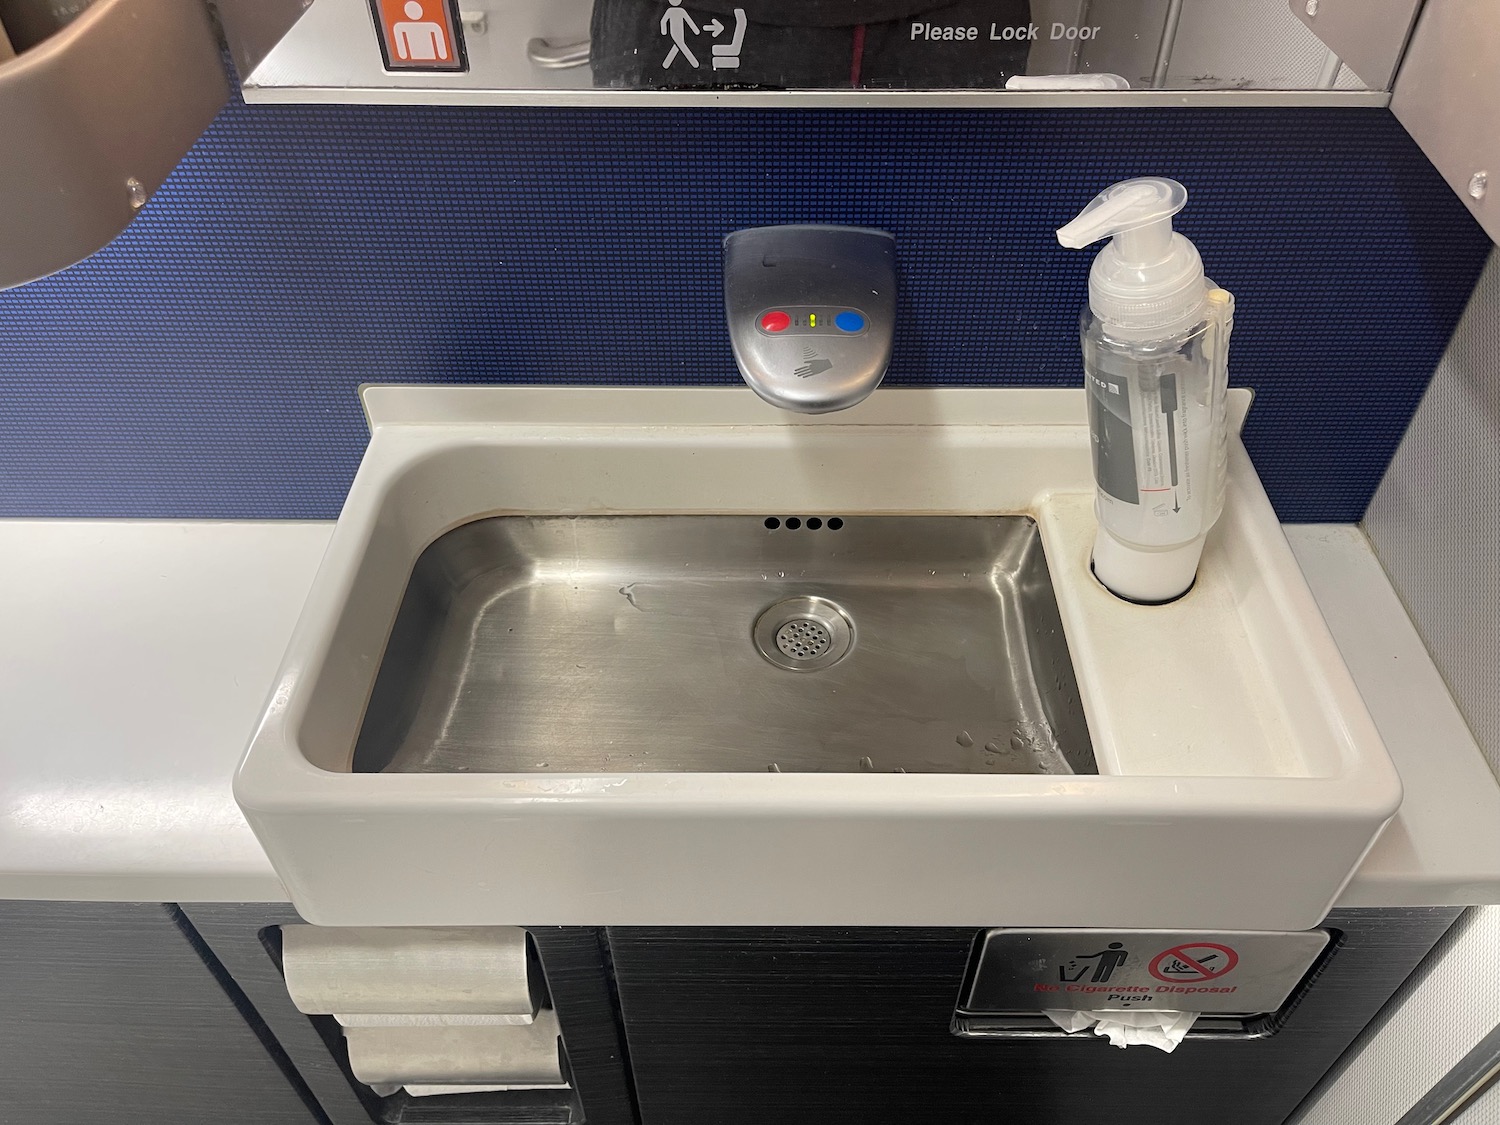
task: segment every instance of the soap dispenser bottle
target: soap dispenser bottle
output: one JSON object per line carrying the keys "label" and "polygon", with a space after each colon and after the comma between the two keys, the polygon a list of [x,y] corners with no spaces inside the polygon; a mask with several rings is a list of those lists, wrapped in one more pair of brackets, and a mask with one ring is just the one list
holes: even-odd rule
{"label": "soap dispenser bottle", "polygon": [[1112,239],[1093,261],[1081,331],[1096,491],[1097,530],[1091,559],[1095,576],[1116,595],[1139,603],[1162,604],[1182,595],[1193,585],[1206,536],[1222,510],[1227,453],[1227,349],[1233,314],[1233,297],[1206,280],[1197,248],[1172,228],[1172,218],[1187,202],[1186,188],[1171,179],[1145,178],[1115,183],[1056,234],[1063,247],[1082,248],[1106,236]]}

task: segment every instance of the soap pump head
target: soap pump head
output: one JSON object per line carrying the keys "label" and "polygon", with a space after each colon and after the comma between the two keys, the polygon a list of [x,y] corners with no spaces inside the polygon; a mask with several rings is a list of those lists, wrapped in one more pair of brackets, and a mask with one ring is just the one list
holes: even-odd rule
{"label": "soap pump head", "polygon": [[1194,326],[1204,318],[1206,291],[1202,261],[1192,242],[1172,230],[1172,217],[1186,205],[1187,192],[1181,183],[1166,178],[1138,178],[1117,183],[1095,197],[1076,218],[1056,232],[1059,242],[1067,248],[1081,248],[1108,236],[1112,240],[1096,257],[1089,276],[1090,306],[1110,334],[1130,340],[1167,339]]}

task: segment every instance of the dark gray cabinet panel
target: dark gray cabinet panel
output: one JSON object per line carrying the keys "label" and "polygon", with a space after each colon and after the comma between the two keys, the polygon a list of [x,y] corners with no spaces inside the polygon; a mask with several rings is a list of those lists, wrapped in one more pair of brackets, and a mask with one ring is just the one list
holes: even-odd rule
{"label": "dark gray cabinet panel", "polygon": [[243,1122],[259,1125],[317,1125],[321,1120],[229,997],[180,925],[175,907],[159,904],[0,901],[0,1121],[4,1125],[134,1125],[214,1125]]}
{"label": "dark gray cabinet panel", "polygon": [[294,1008],[268,940],[275,942],[271,929],[304,921],[289,904],[186,904],[180,907],[191,925],[283,1049],[329,1120],[337,1125],[353,1125],[373,1120],[372,1108],[379,1100],[369,1094],[364,1102],[334,1052],[342,1048],[334,1031],[332,1044],[322,1037],[315,1022]]}
{"label": "dark gray cabinet panel", "polygon": [[1171,1056],[1149,1048],[1115,1049],[1098,1037],[969,1039],[953,1036],[950,1025],[976,933],[975,929],[687,928],[610,928],[607,932],[643,1125],[905,1125],[915,1121],[966,1125],[1280,1125],[1451,924],[1459,910],[1421,909],[1338,911],[1327,920],[1338,941],[1298,995],[1263,1028],[1265,1038],[1190,1037]]}
{"label": "dark gray cabinet panel", "polygon": [[441,1097],[393,1107],[352,1085],[340,1059],[341,1038],[291,1007],[276,962],[276,926],[299,920],[288,906],[0,902],[0,1125],[229,1125],[327,1125],[382,1121],[612,1125],[781,1125],[931,1121],[1041,1125],[1200,1125],[1272,1125],[1282,1122],[1449,926],[1456,909],[1341,911],[1329,918],[1337,945],[1263,1039],[1190,1038],[1172,1057],[1143,1049],[1120,1052],[1095,1039],[962,1039],[950,1034],[950,1023],[975,931],[964,929],[533,928],[532,932],[569,1048],[579,1100],[518,1099],[457,1104]]}

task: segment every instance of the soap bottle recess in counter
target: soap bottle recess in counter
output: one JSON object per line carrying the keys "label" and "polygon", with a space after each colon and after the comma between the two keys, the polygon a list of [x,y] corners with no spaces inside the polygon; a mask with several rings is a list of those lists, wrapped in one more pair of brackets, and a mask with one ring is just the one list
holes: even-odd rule
{"label": "soap bottle recess in counter", "polygon": [[1119,182],[1100,194],[1056,234],[1061,245],[1079,249],[1107,236],[1112,239],[1093,261],[1081,329],[1099,524],[1091,559],[1095,575],[1110,591],[1130,600],[1154,605],[1176,599],[1193,585],[1206,536],[1222,512],[1227,455],[1227,346],[1233,322],[1233,297],[1206,279],[1197,248],[1172,228],[1172,218],[1187,202],[1186,188],[1171,179],[1147,178]]}

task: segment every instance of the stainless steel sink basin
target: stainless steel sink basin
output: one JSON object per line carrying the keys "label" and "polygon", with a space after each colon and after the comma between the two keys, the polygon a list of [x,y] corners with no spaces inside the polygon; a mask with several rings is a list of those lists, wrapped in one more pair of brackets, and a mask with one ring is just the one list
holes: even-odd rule
{"label": "stainless steel sink basin", "polygon": [[492,517],[463,525],[431,543],[414,567],[363,720],[352,763],[355,773],[440,773],[848,772],[1092,774],[1098,772],[1036,525],[1025,516],[679,517]]}

